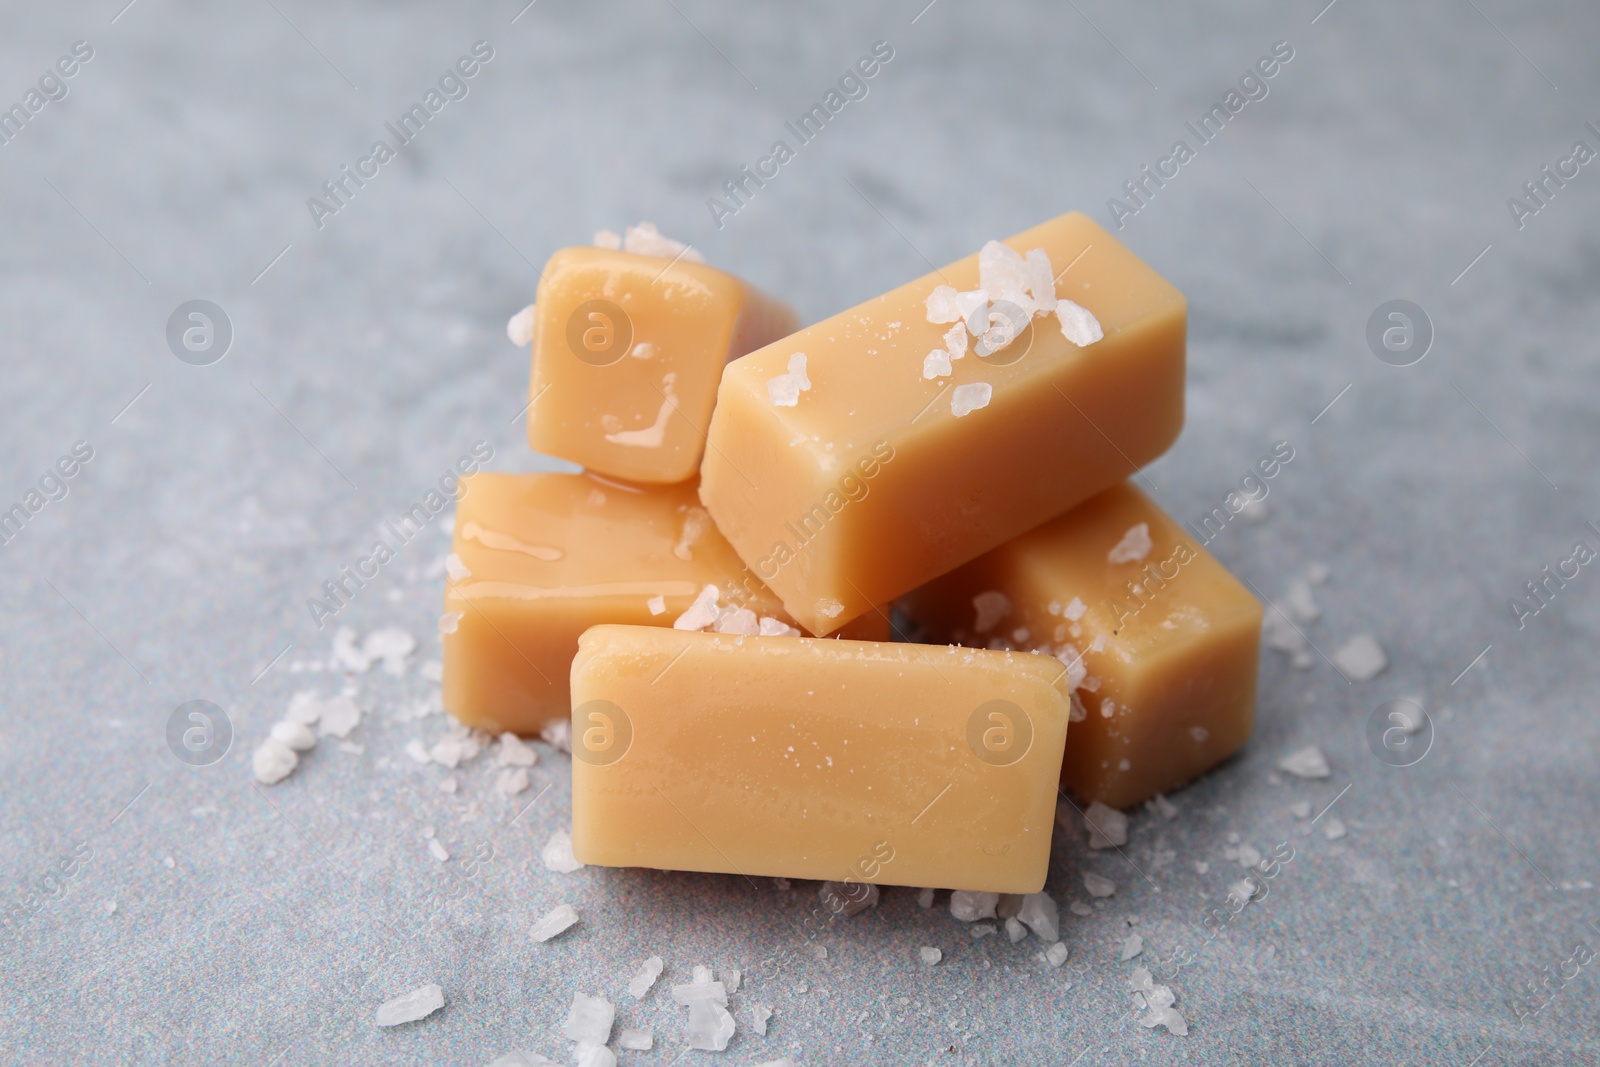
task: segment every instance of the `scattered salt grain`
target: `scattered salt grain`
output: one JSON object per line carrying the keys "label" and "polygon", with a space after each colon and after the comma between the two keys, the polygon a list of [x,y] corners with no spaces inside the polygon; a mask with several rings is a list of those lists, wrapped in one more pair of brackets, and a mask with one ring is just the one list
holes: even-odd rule
{"label": "scattered salt grain", "polygon": [[[661,234],[654,223],[647,221],[640,221],[637,226],[630,226],[625,229],[622,241],[622,250],[629,253],[701,263],[705,262],[703,255],[690,246]],[[596,233],[597,243],[600,234]]]}
{"label": "scattered salt grain", "polygon": [[1013,917],[1005,919],[1005,930],[1009,941],[1014,944],[1019,942],[1028,936],[1028,929],[1018,918]]}
{"label": "scattered salt grain", "polygon": [[732,1016],[726,1009],[727,997],[724,983],[712,980],[711,968],[697,966],[694,970],[694,981],[689,984],[672,986],[671,993],[673,1000],[689,1007],[689,1018],[686,1034],[689,1047],[709,1051],[723,1051],[737,1028]]}
{"label": "scattered salt grain", "polygon": [[1074,901],[1069,904],[1069,910],[1075,915],[1082,917],[1090,916],[1094,914],[1093,908],[1081,901]]}
{"label": "scattered salt grain", "polygon": [[446,573],[451,582],[460,582],[469,577],[471,573],[469,569],[457,554],[451,553],[446,556]]}
{"label": "scattered salt grain", "polygon": [[1084,813],[1084,824],[1088,834],[1089,847],[1094,850],[1123,846],[1127,841],[1128,819],[1126,814],[1095,800]]}
{"label": "scattered salt grain", "polygon": [[1330,817],[1324,825],[1323,830],[1325,837],[1330,840],[1337,840],[1343,838],[1347,832],[1345,824],[1338,817]]}
{"label": "scattered salt grain", "polygon": [[523,792],[530,788],[531,782],[527,770],[520,767],[506,769],[501,771],[496,780],[496,789],[501,795],[509,797]]}
{"label": "scattered salt grain", "polygon": [[1064,942],[1058,941],[1048,946],[1044,953],[1044,960],[1053,968],[1059,968],[1068,959],[1069,951]]}
{"label": "scattered salt grain", "polygon": [[440,616],[438,629],[441,635],[455,633],[462,616],[462,612],[445,612]]}
{"label": "scattered salt grain", "polygon": [[1012,603],[1004,593],[996,590],[990,590],[979,593],[972,598],[975,614],[974,629],[976,633],[984,634],[990,631],[1012,612]]}
{"label": "scattered salt grain", "polygon": [[108,917],[114,915],[117,910],[118,905],[115,900],[107,900],[102,903],[101,908],[102,913]]}
{"label": "scattered salt grain", "polygon": [[609,1043],[615,1016],[615,1007],[607,1000],[601,996],[590,997],[581,992],[574,995],[564,1027],[564,1033],[569,1040],[602,1045]]}
{"label": "scattered salt grain", "polygon": [[618,1048],[630,1050],[646,1051],[653,1048],[653,1034],[649,1029],[625,1028],[620,1032],[617,1041]]}
{"label": "scattered salt grain", "polygon": [[1119,954],[1120,960],[1126,962],[1140,955],[1143,950],[1142,936],[1135,932],[1130,934],[1120,943]]}
{"label": "scattered salt grain", "polygon": [[649,991],[664,969],[664,963],[660,957],[652,955],[645,960],[627,986],[628,992],[636,999],[642,999]]}
{"label": "scattered salt grain", "polygon": [[923,888],[919,890],[917,898],[917,903],[920,908],[925,909],[930,909],[934,906],[935,889],[931,888]]}
{"label": "scattered salt grain", "polygon": [[495,756],[496,763],[503,767],[531,767],[537,763],[537,752],[513,733],[501,733]]}
{"label": "scattered salt grain", "polygon": [[930,946],[924,946],[919,949],[919,955],[923,963],[930,965],[936,965],[941,961],[943,953],[939,948]]}
{"label": "scattered salt grain", "polygon": [[968,332],[964,322],[957,322],[951,326],[944,336],[945,350],[951,360],[957,360],[964,357],[968,349]]}
{"label": "scattered salt grain", "polygon": [[798,637],[803,635],[799,629],[772,617],[760,617],[758,624],[758,634],[763,637],[780,636]]}
{"label": "scattered salt grain", "polygon": [[567,874],[582,869],[585,865],[574,858],[571,837],[567,831],[556,831],[540,852],[541,858],[547,868],[558,873]]}
{"label": "scattered salt grain", "polygon": [[445,862],[450,858],[450,854],[443,844],[436,839],[430,839],[427,846],[429,851],[438,862]]}
{"label": "scattered salt grain", "polygon": [[163,858],[163,865],[169,870],[175,869],[176,863],[173,857],[169,855]]}
{"label": "scattered salt grain", "polygon": [[1146,1013],[1138,1021],[1147,1028],[1165,1027],[1174,1035],[1183,1036],[1187,1034],[1187,1023],[1183,1015],[1174,1006],[1175,996],[1169,986],[1156,984],[1150,971],[1143,967],[1137,967],[1129,980],[1129,987],[1134,990],[1135,1004]]}
{"label": "scattered salt grain", "polygon": [[713,632],[724,634],[751,636],[759,635],[760,629],[757,615],[753,610],[746,608],[729,608],[722,610],[713,627]]}
{"label": "scattered salt grain", "polygon": [[1228,900],[1243,905],[1248,904],[1259,890],[1258,884],[1251,879],[1245,878],[1229,886],[1226,895]]}
{"label": "scattered salt grain", "polygon": [[995,918],[999,894],[957,890],[952,893],[949,908],[953,917],[962,922],[970,922],[985,918]]}
{"label": "scattered salt grain", "polygon": [[677,630],[699,631],[715,623],[721,614],[718,605],[720,591],[716,585],[708,584],[703,587],[690,607],[675,620],[673,626]]}
{"label": "scattered salt grain", "polygon": [[446,777],[440,781],[438,787],[441,792],[452,795],[456,794],[459,788],[459,784],[458,780],[452,777]]}
{"label": "scattered salt grain", "polygon": [[541,729],[540,736],[541,740],[562,752],[570,755],[572,750],[571,743],[571,724],[569,719],[561,718],[548,723]]}
{"label": "scattered salt grain", "polygon": [[590,1042],[578,1042],[574,1047],[574,1061],[575,1067],[617,1067],[617,1060],[614,1052],[603,1045]]}
{"label": "scattered salt grain", "polygon": [[1297,818],[1303,819],[1310,817],[1311,807],[1310,801],[1300,800],[1291,804],[1291,812]]}
{"label": "scattered salt grain", "polygon": [[305,724],[286,720],[273,724],[269,734],[270,738],[298,752],[310,750],[316,743],[316,736]]}
{"label": "scattered salt grain", "polygon": [[1381,673],[1388,665],[1387,657],[1379,643],[1370,634],[1362,633],[1352,637],[1334,653],[1333,662],[1342,673],[1353,681],[1367,681]]}
{"label": "scattered salt grain", "polygon": [[335,664],[346,670],[358,673],[365,673],[371,667],[371,657],[367,656],[355,643],[356,634],[354,630],[348,627],[339,627],[335,632],[332,641],[332,653]]}
{"label": "scattered salt grain", "polygon": [[525,348],[531,345],[533,339],[536,304],[530,304],[511,316],[507,323],[506,332],[508,339],[519,348]]}
{"label": "scattered salt grain", "polygon": [[441,987],[437,984],[430,983],[384,1003],[377,1010],[375,1020],[377,1026],[387,1027],[408,1023],[424,1018],[443,1006],[444,1000]]}
{"label": "scattered salt grain", "polygon": [[665,613],[666,609],[665,599],[663,595],[657,595],[647,599],[647,608],[652,616],[658,616]]}
{"label": "scattered salt grain", "polygon": [[601,229],[594,234],[592,244],[596,247],[614,250],[622,250],[622,239],[620,235],[608,229]]}
{"label": "scattered salt grain", "polygon": [[1069,621],[1076,622],[1086,613],[1087,607],[1079,597],[1074,597],[1062,611],[1063,616]]}
{"label": "scattered salt grain", "polygon": [[1283,602],[1287,614],[1295,621],[1303,624],[1313,622],[1320,618],[1321,612],[1315,601],[1310,584],[1303,580],[1296,580],[1290,585]]}
{"label": "scattered salt grain", "polygon": [[930,351],[924,358],[922,366],[922,377],[926,380],[930,380],[949,376],[953,370],[949,351],[944,348],[937,348]]}
{"label": "scattered salt grain", "polygon": [[958,292],[950,285],[939,285],[930,293],[925,302],[926,317],[929,322],[936,324],[954,323],[965,318],[957,304]]}
{"label": "scattered salt grain", "polygon": [[433,761],[426,746],[420,739],[411,739],[406,744],[404,750],[409,757],[419,764],[428,764]]}
{"label": "scattered salt grain", "polygon": [[880,891],[877,885],[866,883],[855,883],[851,885],[827,880],[820,886],[818,894],[821,902],[833,914],[845,917],[852,917],[877,905],[880,899]]}
{"label": "scattered salt grain", "polygon": [[535,942],[543,943],[564,932],[579,921],[579,916],[569,904],[561,904],[537,921],[530,930],[530,936]]}
{"label": "scattered salt grain", "polygon": [[1146,803],[1146,807],[1168,821],[1176,819],[1179,813],[1178,808],[1163,795],[1158,794]]}
{"label": "scattered salt grain", "polygon": [[1109,563],[1118,564],[1138,561],[1145,558],[1151,550],[1153,546],[1148,523],[1138,523],[1127,530],[1119,542],[1111,548],[1107,556]]}
{"label": "scattered salt grain", "polygon": [[252,757],[252,773],[256,780],[263,784],[276,784],[292,773],[298,763],[298,757],[294,751],[279,741],[269,738],[256,749]]}
{"label": "scattered salt grain", "polygon": [[1093,872],[1086,872],[1082,878],[1086,889],[1092,897],[1103,898],[1113,895],[1116,890],[1116,886],[1110,879]]}
{"label": "scattered salt grain", "polygon": [[992,385],[987,382],[974,382],[958,386],[952,391],[951,402],[951,412],[954,417],[960,418],[974,411],[988,406],[992,397]]}
{"label": "scattered salt grain", "polygon": [[1330,777],[1331,769],[1326,757],[1316,745],[1309,745],[1279,760],[1278,767],[1285,772],[1304,779],[1318,779]]}
{"label": "scattered salt grain", "polygon": [[1241,866],[1249,868],[1256,867],[1261,861],[1261,854],[1258,849],[1248,844],[1242,844],[1237,850],[1237,860]]}
{"label": "scattered salt grain", "polygon": [[1070,300],[1059,298],[1055,310],[1063,335],[1076,346],[1085,347],[1103,339],[1103,330],[1095,316],[1087,309]]}
{"label": "scattered salt grain", "polygon": [[752,1020],[752,1027],[758,1035],[765,1036],[767,1032],[767,1023],[774,1011],[770,1006],[759,1003],[751,1003],[750,1012]]}
{"label": "scattered salt grain", "polygon": [[321,713],[318,722],[319,733],[324,736],[332,736],[342,739],[347,738],[351,732],[360,722],[362,715],[362,709],[351,697],[341,695],[323,701]]}
{"label": "scattered salt grain", "polygon": [[545,1065],[556,1065],[557,1061],[551,1060],[538,1053],[522,1050],[514,1050],[498,1057],[490,1063],[488,1067],[545,1067]]}
{"label": "scattered salt grain", "polygon": [[996,933],[996,928],[993,924],[985,922],[974,924],[969,930],[970,935],[976,940],[980,940],[985,937],[990,936]]}
{"label": "scattered salt grain", "polygon": [[1023,899],[1017,915],[1017,920],[1029,928],[1038,937],[1047,943],[1059,940],[1059,907],[1053,898],[1047,893],[1043,891],[1026,895]]}
{"label": "scattered salt grain", "polygon": [[780,407],[795,407],[801,393],[811,388],[811,383],[807,374],[807,356],[803,353],[797,352],[790,355],[787,365],[789,372],[770,378],[767,383],[768,396],[772,405]]}

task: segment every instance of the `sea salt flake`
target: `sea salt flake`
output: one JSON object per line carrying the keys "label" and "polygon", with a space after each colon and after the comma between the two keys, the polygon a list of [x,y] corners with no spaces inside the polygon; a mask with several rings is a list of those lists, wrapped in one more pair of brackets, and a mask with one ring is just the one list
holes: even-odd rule
{"label": "sea salt flake", "polygon": [[1060,324],[1063,335],[1076,346],[1085,347],[1102,339],[1104,335],[1100,324],[1093,314],[1087,309],[1068,299],[1058,298],[1056,306],[1054,310]]}
{"label": "sea salt flake", "polygon": [[1362,633],[1352,637],[1334,653],[1333,662],[1340,671],[1353,681],[1367,681],[1381,673],[1388,665],[1387,657],[1379,643],[1370,634]]}
{"label": "sea salt flake", "polygon": [[401,996],[385,1002],[377,1009],[375,1021],[379,1027],[388,1027],[420,1020],[442,1007],[444,1002],[442,988],[437,984],[429,983]]}
{"label": "sea salt flake", "polygon": [[339,627],[335,632],[332,641],[332,652],[335,663],[349,671],[357,673],[364,673],[370,668],[372,660],[356,644],[356,632],[349,627]]}
{"label": "sea salt flake", "polygon": [[919,956],[923,963],[929,965],[937,965],[942,959],[943,953],[939,948],[931,946],[924,946],[919,949]]}
{"label": "sea salt flake", "polygon": [[880,898],[880,891],[877,885],[866,883],[847,884],[828,880],[820,885],[818,895],[821,903],[834,914],[845,917],[852,917],[877,905]]}
{"label": "sea salt flake", "polygon": [[263,784],[276,784],[291,774],[298,764],[298,757],[294,751],[280,741],[268,737],[255,751],[252,756],[252,773],[256,780]]}
{"label": "sea salt flake", "polygon": [[1138,523],[1128,529],[1120,540],[1108,553],[1108,562],[1115,564],[1139,561],[1146,557],[1153,546],[1148,523]]}
{"label": "sea salt flake", "polygon": [[1318,779],[1330,777],[1331,769],[1326,757],[1317,745],[1309,745],[1290,754],[1278,761],[1278,767],[1285,772],[1304,779]]}
{"label": "sea salt flake", "polygon": [[721,592],[716,585],[708,584],[703,587],[690,607],[674,621],[674,628],[680,630],[699,631],[714,624],[721,614],[718,604]]}
{"label": "sea salt flake", "polygon": [[1102,898],[1111,896],[1116,892],[1116,886],[1110,879],[1093,872],[1086,872],[1083,877],[1085,887],[1092,897]]}
{"label": "sea salt flake", "polygon": [[751,1003],[750,1012],[752,1020],[752,1027],[758,1035],[765,1036],[767,1032],[767,1023],[773,1014],[773,1010],[770,1006],[759,1003]]}
{"label": "sea salt flake", "polygon": [[664,969],[664,963],[659,956],[652,955],[642,962],[639,969],[629,982],[627,988],[629,993],[636,999],[642,999],[649,991]]}
{"label": "sea salt flake", "polygon": [[1343,838],[1347,832],[1345,824],[1338,817],[1329,817],[1323,828],[1323,833],[1328,840],[1337,840]]}
{"label": "sea salt flake", "polygon": [[1039,313],[1048,313],[1055,310],[1057,302],[1054,274],[1047,252],[1042,248],[1030,249],[1026,256],[1026,271],[1028,282],[1028,288]]}
{"label": "sea salt flake", "polygon": [[564,1026],[564,1033],[569,1040],[602,1045],[609,1043],[615,1016],[615,1009],[611,1002],[600,996],[591,997],[581,992],[574,995]]}
{"label": "sea salt flake", "polygon": [[789,357],[787,365],[788,372],[769,379],[767,385],[769,399],[772,406],[785,407],[793,407],[797,405],[800,394],[811,388],[811,382],[807,374],[807,358],[804,353],[796,352]]}
{"label": "sea salt flake", "polygon": [[952,893],[949,907],[953,917],[962,922],[972,922],[979,919],[996,917],[996,907],[999,897],[999,893],[973,892],[958,890]]}
{"label": "sea salt flake", "polygon": [[955,322],[945,334],[943,338],[946,352],[950,360],[957,360],[964,357],[968,349],[969,341],[965,322]]}
{"label": "sea salt flake", "polygon": [[575,910],[568,904],[563,903],[550,911],[533,925],[530,930],[530,936],[536,943],[543,943],[564,932],[579,921],[579,917]]}
{"label": "sea salt flake", "polygon": [[1119,952],[1120,961],[1128,961],[1140,955],[1143,950],[1143,938],[1139,933],[1133,932],[1121,941]]}
{"label": "sea salt flake", "polygon": [[513,733],[505,732],[499,736],[499,747],[496,751],[495,759],[497,764],[503,767],[531,767],[537,764],[537,752]]}
{"label": "sea salt flake", "polygon": [[951,412],[954,417],[960,418],[974,411],[988,406],[992,397],[992,386],[987,382],[974,382],[958,386],[952,391],[951,402]]}
{"label": "sea salt flake", "polygon": [[531,303],[509,318],[506,327],[506,333],[509,340],[519,348],[528,348],[533,341],[536,305]]}
{"label": "sea salt flake", "polygon": [[758,632],[760,636],[768,637],[773,636],[783,636],[798,637],[803,635],[800,630],[776,618],[763,616],[758,621]]}
{"label": "sea salt flake", "polygon": [[935,324],[943,324],[956,322],[965,318],[957,306],[957,291],[949,285],[939,285],[930,293],[925,302],[926,316],[928,321]]}
{"label": "sea salt flake", "polygon": [[269,737],[298,752],[312,749],[316,743],[316,736],[306,724],[287,720],[283,720],[273,725],[269,733]]}
{"label": "sea salt flake", "polygon": [[666,609],[665,599],[663,595],[657,595],[647,599],[647,608],[652,616],[658,616],[665,613]]}
{"label": "sea salt flake", "polygon": [[617,1044],[619,1048],[630,1050],[646,1051],[653,1048],[653,1034],[649,1029],[625,1028],[618,1035]]}
{"label": "sea salt flake", "polygon": [[1089,836],[1088,844],[1091,849],[1097,850],[1124,845],[1127,841],[1128,818],[1126,814],[1095,800],[1084,813],[1084,824]]}
{"label": "sea salt flake", "polygon": [[1004,593],[996,590],[990,590],[979,593],[972,598],[975,615],[974,629],[976,633],[983,634],[990,632],[1012,612],[1012,603]]}
{"label": "sea salt flake", "polygon": [[931,350],[924,358],[922,368],[922,376],[926,381],[948,376],[952,373],[951,355],[946,349],[940,348]]}
{"label": "sea salt flake", "polygon": [[1058,968],[1065,963],[1070,952],[1064,942],[1058,941],[1047,947],[1044,953],[1044,960],[1053,968]]}
{"label": "sea salt flake", "polygon": [[540,855],[545,867],[558,873],[569,874],[583,868],[585,864],[577,861],[573,854],[570,832],[557,830],[542,849]]}
{"label": "sea salt flake", "polygon": [[1049,943],[1059,940],[1060,933],[1059,908],[1055,900],[1047,893],[1042,891],[1024,896],[1016,918],[1042,940]]}
{"label": "sea salt flake", "polygon": [[990,936],[996,933],[996,928],[993,924],[985,922],[981,922],[973,925],[969,930],[970,935],[976,940],[980,940],[985,937]]}

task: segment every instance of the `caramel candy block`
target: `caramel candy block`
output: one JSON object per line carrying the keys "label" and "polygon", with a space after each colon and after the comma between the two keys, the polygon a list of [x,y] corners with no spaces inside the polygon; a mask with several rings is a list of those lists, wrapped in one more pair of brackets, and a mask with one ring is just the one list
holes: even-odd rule
{"label": "caramel candy block", "polygon": [[1142,492],[1126,482],[919,589],[901,605],[935,640],[1051,653],[1067,666],[1080,703],[1062,768],[1062,783],[1078,797],[1124,809],[1187,782],[1236,752],[1250,736],[1253,721],[1263,609],[1251,593]]}
{"label": "caramel candy block", "polygon": [[583,634],[573,668],[573,851],[585,863],[1018,893],[1037,892],[1045,881],[1062,749],[1071,706],[1060,663],[1046,657],[911,644],[687,633],[649,627],[599,626]]}
{"label": "caramel candy block", "polygon": [[799,326],[793,311],[728,274],[695,262],[598,248],[574,247],[557,252],[545,266],[535,301],[528,438],[533,449],[578,463],[594,472],[642,483],[678,483],[693,477],[701,459],[718,384],[727,361],[778,339]]}
{"label": "caramel candy block", "polygon": [[1116,483],[1164,451],[1179,433],[1183,418],[1186,304],[1181,294],[1088,217],[1072,212],[756,351],[731,365],[723,376],[702,470],[701,497],[725,536],[807,629],[824,635],[875,604],[898,597]]}
{"label": "caramel candy block", "polygon": [[[597,623],[616,622],[661,626],[717,626],[738,632],[796,632],[776,597],[750,574],[698,504],[693,484],[646,488],[617,484],[589,474],[477,474],[462,479],[442,617],[444,706],[466,725],[527,734],[569,714],[569,673],[581,633]],[[877,633],[888,628],[864,620]]]}

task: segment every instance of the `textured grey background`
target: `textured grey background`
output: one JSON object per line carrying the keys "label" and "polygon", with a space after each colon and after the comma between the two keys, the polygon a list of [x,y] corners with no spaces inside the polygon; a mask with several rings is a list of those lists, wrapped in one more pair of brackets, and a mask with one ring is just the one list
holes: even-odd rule
{"label": "textured grey background", "polygon": [[[96,458],[0,555],[0,853],[11,924],[1,941],[0,1060],[22,1063],[482,1063],[513,1047],[570,1058],[559,1027],[574,991],[604,992],[658,1044],[622,1062],[979,1063],[1595,1063],[1599,1046],[1593,964],[1520,1027],[1505,998],[1598,934],[1594,687],[1600,577],[1587,568],[1519,632],[1507,601],[1599,519],[1600,164],[1586,168],[1519,232],[1504,202],[1600,118],[1596,9],[1580,0],[1263,3],[969,3],[809,4],[757,9],[690,0],[589,4],[555,0],[435,5],[249,0],[236,4],[103,1],[8,7],[0,40],[0,100],[13,101],[78,38],[97,55],[0,155],[0,499],[10,505],[79,438]],[[1191,298],[1191,407],[1182,440],[1148,472],[1163,505],[1187,519],[1217,501],[1272,440],[1289,439],[1298,455],[1273,483],[1265,524],[1229,528],[1213,550],[1274,599],[1314,560],[1332,568],[1310,636],[1323,651],[1370,630],[1393,661],[1376,681],[1348,684],[1324,661],[1301,673],[1275,653],[1264,660],[1258,734],[1239,760],[1177,795],[1178,820],[1139,816],[1124,858],[1058,836],[1049,888],[1065,905],[1095,869],[1121,887],[1091,918],[1063,917],[1072,959],[1060,970],[891,890],[878,910],[824,933],[822,961],[797,936],[815,887],[630,871],[545,872],[536,850],[567,819],[568,767],[546,749],[534,785],[552,787],[518,822],[480,763],[451,798],[401,748],[443,732],[442,718],[400,721],[433,687],[417,674],[354,678],[374,710],[354,734],[359,756],[326,741],[284,785],[252,789],[247,755],[298,687],[336,692],[340,677],[290,670],[329,651],[303,603],[481,437],[495,443],[497,469],[533,469],[518,422],[528,367],[501,333],[552,250],[644,216],[818,318],[1072,206],[1094,213],[1279,39],[1296,58],[1121,234]],[[1198,923],[1241,872],[1221,854],[1231,831],[1264,850],[1291,839],[1296,860],[1174,983],[1190,1036],[1138,1028],[1115,947],[1134,921],[1152,959],[1199,945]],[[896,57],[800,157],[719,232],[704,205],[724,176],[756,158],[878,38]],[[496,57],[401,156],[317,231],[304,203],[480,37]],[[413,544],[339,619],[359,629],[403,625],[435,656],[443,527]],[[682,1055],[683,1013],[660,992],[699,963],[746,968],[729,1051]],[[1373,758],[1362,728],[1379,701],[1421,695],[1438,727],[1427,759],[1401,770]],[[225,706],[240,737],[223,763],[192,769],[170,755],[162,733],[172,707],[197,696]],[[1368,314],[1396,296],[1422,303],[1438,330],[1428,358],[1402,370],[1378,362],[1363,341]],[[172,308],[197,296],[221,303],[237,330],[231,354],[205,369],[179,363],[163,341]],[[429,980],[445,986],[445,1010],[397,1033],[369,1025],[376,1004]],[[1275,760],[1306,742],[1324,746],[1333,778],[1273,784]],[[585,918],[563,941],[530,945],[526,924],[563,899]],[[1329,803],[1347,837],[1300,834],[1292,802]],[[643,1005],[622,991],[639,959],[655,951],[670,969]],[[94,851],[53,900],[26,898],[78,846]],[[748,1031],[752,1000],[778,1008],[765,1040]],[[428,824],[458,857],[439,865],[423,847]],[[487,842],[496,858],[470,879],[460,859]],[[921,944],[945,950],[936,969],[916,961]]]}

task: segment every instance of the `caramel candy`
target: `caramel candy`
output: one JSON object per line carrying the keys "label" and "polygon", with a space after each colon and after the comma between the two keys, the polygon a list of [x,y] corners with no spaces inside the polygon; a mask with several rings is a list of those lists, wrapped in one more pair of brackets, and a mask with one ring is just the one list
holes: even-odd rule
{"label": "caramel candy", "polygon": [[[1186,310],[1184,296],[1085,215],[1069,213],[767,346],[730,365],[723,376],[702,469],[701,498],[728,540],[804,626],[819,635],[954,568],[1125,478],[1171,445],[1183,422]],[[988,260],[988,284],[1010,295],[986,306],[969,294],[980,282],[980,256]],[[1028,317],[1048,304],[1055,313]]]}
{"label": "caramel candy", "polygon": [[537,292],[534,315],[528,439],[533,449],[581,464],[594,472],[642,483],[677,483],[693,477],[700,462],[718,384],[726,362],[778,339],[799,326],[793,311],[728,274],[698,263],[600,248],[574,247],[557,252],[546,264]]}
{"label": "caramel candy", "polygon": [[1045,882],[1061,755],[1071,705],[1060,663],[1047,657],[910,644],[692,633],[637,626],[599,626],[583,634],[573,668],[573,854],[584,863],[1013,893],[1039,892]]}
{"label": "caramel candy", "polygon": [[1263,610],[1251,593],[1141,491],[1125,482],[921,588],[901,605],[935,640],[1051,653],[1065,663],[1084,717],[1073,725],[1062,769],[1062,783],[1081,799],[1123,809],[1181,785],[1227,758],[1245,743],[1252,730]]}
{"label": "caramel candy", "polygon": [[[693,484],[645,488],[612,482],[593,475],[476,473],[462,479],[443,609],[444,706],[466,725],[528,734],[569,713],[569,674],[579,635],[593,624],[615,622],[672,627],[712,585],[720,594],[708,625],[748,630],[767,619],[769,630],[794,622],[774,595],[749,573],[698,504]],[[862,637],[888,638],[888,616],[875,610],[864,615],[854,627]]]}

